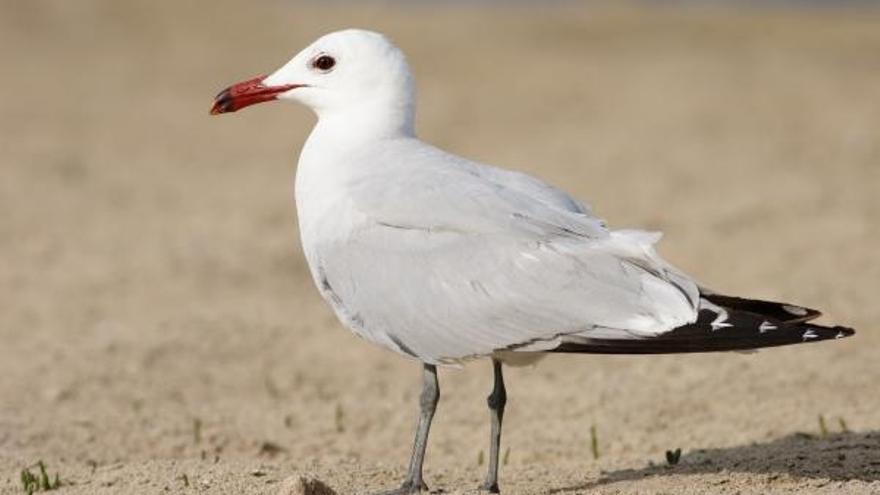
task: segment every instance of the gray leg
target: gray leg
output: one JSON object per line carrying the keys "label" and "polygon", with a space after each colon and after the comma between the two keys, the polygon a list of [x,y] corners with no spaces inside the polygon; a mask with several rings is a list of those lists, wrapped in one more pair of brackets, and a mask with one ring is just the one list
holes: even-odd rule
{"label": "gray leg", "polygon": [[487,479],[482,487],[492,493],[500,493],[498,483],[498,471],[501,430],[504,411],[507,396],[502,373],[502,363],[496,359],[492,360],[494,375],[494,384],[492,392],[487,398],[491,421],[490,449]]}
{"label": "gray leg", "polygon": [[402,495],[418,493],[428,489],[423,480],[422,468],[426,449],[428,436],[432,420],[439,398],[439,387],[435,365],[425,364],[423,371],[423,386],[420,398],[420,414],[411,458],[406,478],[400,488],[382,493],[384,495]]}

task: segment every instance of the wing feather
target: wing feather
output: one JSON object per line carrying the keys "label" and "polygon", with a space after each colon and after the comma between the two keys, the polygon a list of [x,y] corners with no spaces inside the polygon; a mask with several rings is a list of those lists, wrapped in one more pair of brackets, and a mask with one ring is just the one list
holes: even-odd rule
{"label": "wing feather", "polygon": [[625,329],[634,335],[653,336],[694,321],[696,314],[692,301],[697,285],[666,276],[667,267],[652,258],[650,247],[641,247],[644,254],[636,258],[627,236],[612,235],[609,239],[589,242],[563,237],[541,241],[498,235],[480,235],[413,229],[390,228],[377,224],[374,228],[364,229],[347,242],[322,247],[322,286],[330,288],[333,297],[327,297],[342,320],[363,337],[425,362],[448,363],[570,334],[605,328]]}
{"label": "wing feather", "polygon": [[349,224],[312,237],[307,252],[318,286],[341,320],[359,335],[398,352],[430,363],[450,363],[504,349],[538,345],[555,337],[603,328],[621,329],[634,335],[653,336],[696,320],[698,293],[696,284],[657,256],[652,245],[660,236],[640,231],[611,231],[584,206],[561,191],[531,177],[471,162],[413,140],[389,143],[350,157],[352,165],[340,180],[340,207]]}

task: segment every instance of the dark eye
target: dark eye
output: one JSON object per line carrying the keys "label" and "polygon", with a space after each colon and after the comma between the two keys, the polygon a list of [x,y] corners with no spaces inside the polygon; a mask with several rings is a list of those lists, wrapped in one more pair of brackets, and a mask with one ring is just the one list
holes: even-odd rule
{"label": "dark eye", "polygon": [[326,55],[322,55],[313,60],[312,66],[317,69],[325,72],[330,70],[336,65],[336,61],[333,57]]}

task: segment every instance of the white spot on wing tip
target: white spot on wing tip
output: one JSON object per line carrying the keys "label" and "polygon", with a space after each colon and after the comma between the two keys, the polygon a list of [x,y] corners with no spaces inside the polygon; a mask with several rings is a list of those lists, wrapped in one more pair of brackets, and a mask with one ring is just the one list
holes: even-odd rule
{"label": "white spot on wing tip", "polygon": [[712,330],[714,331],[718,330],[722,328],[732,327],[733,325],[729,323],[723,322],[719,322],[717,319],[711,323]]}
{"label": "white spot on wing tip", "polygon": [[760,333],[764,333],[770,330],[774,330],[778,328],[777,326],[765,320],[760,324],[759,329]]}
{"label": "white spot on wing tip", "polygon": [[782,306],[784,310],[791,314],[798,316],[804,316],[808,314],[807,309],[802,307],[791,305],[786,305]]}
{"label": "white spot on wing tip", "polygon": [[727,311],[723,308],[712,303],[705,299],[700,299],[700,303],[699,305],[700,309],[704,309],[713,312],[718,316],[710,323],[712,331],[716,331],[722,328],[730,327],[734,325],[727,323],[729,316]]}

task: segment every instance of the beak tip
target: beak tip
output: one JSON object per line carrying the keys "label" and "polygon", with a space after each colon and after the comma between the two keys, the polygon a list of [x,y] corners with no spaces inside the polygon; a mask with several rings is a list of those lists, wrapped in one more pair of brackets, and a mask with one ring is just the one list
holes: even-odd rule
{"label": "beak tip", "polygon": [[213,104],[210,110],[210,115],[218,115],[233,112],[237,110],[237,109],[234,103],[231,99],[217,99]]}
{"label": "beak tip", "polygon": [[260,76],[231,86],[216,94],[210,113],[214,115],[235,112],[253,104],[269,101],[277,99],[280,93],[305,85],[297,84],[290,84],[275,86],[264,86],[263,81],[267,76]]}

